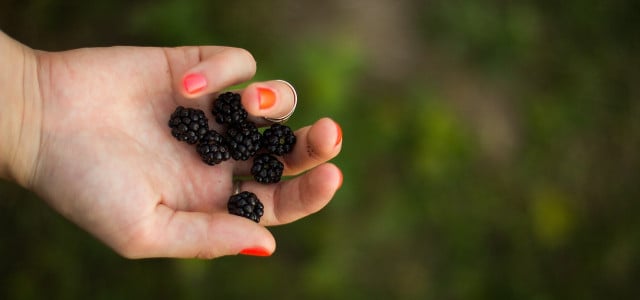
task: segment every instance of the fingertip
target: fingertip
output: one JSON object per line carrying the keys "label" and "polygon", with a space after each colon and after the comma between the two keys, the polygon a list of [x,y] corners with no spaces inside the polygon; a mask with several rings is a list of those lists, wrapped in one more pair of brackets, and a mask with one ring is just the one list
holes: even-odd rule
{"label": "fingertip", "polygon": [[[341,188],[344,180],[344,175],[341,169],[336,165],[332,163],[325,163],[326,167],[328,170],[328,172],[332,172],[332,173],[337,175],[337,180],[335,180],[335,190],[337,190]],[[334,175],[330,175],[334,177],[336,176]]]}
{"label": "fingertip", "polygon": [[319,120],[316,124],[322,123],[322,128],[331,136],[327,139],[335,141],[333,145],[334,147],[338,147],[342,144],[343,132],[342,128],[339,123],[332,119],[328,117],[324,117]]}
{"label": "fingertip", "polygon": [[315,122],[313,125],[304,127],[296,130],[295,134],[297,139],[293,152],[284,155],[285,171],[285,175],[294,175],[310,169],[335,157],[340,153],[342,146],[342,131],[339,125],[330,118],[324,117]]}
{"label": "fingertip", "polygon": [[325,163],[320,165],[313,170],[312,175],[309,179],[310,184],[311,183],[313,191],[311,191],[330,199],[337,190],[341,187],[343,180],[343,173],[335,164],[331,163]]}
{"label": "fingertip", "polygon": [[249,114],[253,116],[262,117],[269,115],[278,102],[282,97],[278,91],[269,85],[269,83],[252,83],[245,88],[242,93],[242,104]]}
{"label": "fingertip", "polygon": [[342,173],[338,167],[330,163],[325,163],[318,166],[306,174],[305,179],[300,186],[301,195],[308,195],[304,197],[300,196],[300,201],[302,201],[303,213],[306,214],[313,214],[325,207],[331,200],[341,184]]}
{"label": "fingertip", "polygon": [[254,58],[250,52],[241,48],[210,46],[198,46],[196,47],[186,47],[173,49],[172,55],[179,57],[178,53],[190,58],[187,61],[191,67],[186,72],[182,73],[182,77],[176,80],[180,80],[179,87],[180,93],[187,98],[196,98],[203,95],[217,92],[225,88],[248,80],[254,76],[256,71],[256,63]]}
{"label": "fingertip", "polygon": [[242,91],[242,103],[250,116],[261,118],[267,118],[279,120],[284,119],[288,119],[295,110],[297,102],[297,94],[290,84],[281,80],[269,80],[271,81],[256,82],[249,85]]}
{"label": "fingertip", "polygon": [[203,74],[191,72],[188,72],[182,79],[182,93],[187,97],[195,97],[205,90],[208,84],[206,78]]}
{"label": "fingertip", "polygon": [[327,117],[325,117],[318,120],[311,128],[308,135],[310,145],[319,156],[329,158],[337,155],[341,147],[342,139],[342,129],[335,121]]}
{"label": "fingertip", "polygon": [[341,145],[342,141],[343,133],[341,126],[336,122],[334,120],[334,122],[336,126],[336,139],[335,146]]}
{"label": "fingertip", "polygon": [[[232,215],[225,215],[231,221],[223,222],[220,226],[223,231],[221,235],[229,237],[224,243],[228,247],[223,255],[239,255],[262,256],[269,256],[275,251],[276,245],[275,237],[263,226],[243,217]],[[236,227],[234,228],[234,222]],[[232,233],[227,235],[226,233]]]}
{"label": "fingertip", "polygon": [[146,254],[156,253],[156,255],[142,255],[149,256],[211,259],[217,257],[229,255],[237,255],[246,249],[263,249],[263,253],[273,253],[275,249],[275,240],[272,234],[263,226],[245,218],[225,213],[210,213],[175,211],[168,208],[163,208],[159,210],[161,218],[157,221],[165,225],[158,238],[153,240],[152,246],[146,245]]}
{"label": "fingertip", "polygon": [[275,249],[268,249],[264,247],[260,246],[255,246],[247,248],[241,250],[238,254],[239,255],[255,256],[260,257],[267,257],[272,255],[275,251]]}
{"label": "fingertip", "polygon": [[252,244],[244,248],[240,248],[242,249],[236,253],[231,255],[243,255],[248,256],[267,257],[272,255],[275,251],[275,242],[273,243],[269,243],[268,245],[262,244],[258,244],[256,245]]}

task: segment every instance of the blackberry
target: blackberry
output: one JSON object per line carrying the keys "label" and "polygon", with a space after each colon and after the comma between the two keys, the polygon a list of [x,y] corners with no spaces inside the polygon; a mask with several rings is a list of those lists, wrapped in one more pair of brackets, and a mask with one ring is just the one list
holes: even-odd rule
{"label": "blackberry", "polygon": [[252,220],[258,223],[264,212],[264,206],[260,201],[255,194],[247,191],[244,191],[238,194],[234,195],[230,197],[227,205],[229,213],[247,218]]}
{"label": "blackberry", "polygon": [[227,131],[227,144],[229,147],[231,153],[231,157],[236,160],[246,160],[255,155],[260,148],[261,135],[254,123],[246,122],[234,126],[230,126]]}
{"label": "blackberry", "polygon": [[210,165],[215,165],[227,160],[230,158],[230,153],[224,137],[220,134],[214,130],[209,130],[200,141],[196,147],[196,149],[202,160],[206,163]]}
{"label": "blackberry", "polygon": [[208,130],[208,121],[203,110],[178,106],[174,112],[172,113],[168,124],[171,129],[172,134],[176,139],[192,144],[196,144],[205,135]]}
{"label": "blackberry", "polygon": [[247,112],[244,108],[241,103],[241,99],[240,94],[231,92],[227,92],[220,94],[214,102],[212,112],[215,117],[216,122],[220,124],[225,124],[230,125],[239,124],[245,122],[248,116]]}
{"label": "blackberry", "polygon": [[278,124],[274,124],[269,128],[268,128],[263,132],[262,143],[262,147],[268,151],[272,154],[277,155],[282,155],[291,152],[296,142],[296,137],[290,127],[284,125]]}
{"label": "blackberry", "polygon": [[265,153],[255,156],[251,172],[256,182],[267,184],[270,183],[276,183],[280,181],[283,172],[284,166],[275,156]]}

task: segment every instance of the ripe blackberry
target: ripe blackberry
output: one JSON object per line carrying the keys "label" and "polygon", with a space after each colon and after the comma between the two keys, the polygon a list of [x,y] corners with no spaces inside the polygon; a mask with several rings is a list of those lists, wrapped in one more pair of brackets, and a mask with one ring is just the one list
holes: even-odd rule
{"label": "ripe blackberry", "polygon": [[251,172],[256,182],[267,184],[270,183],[276,183],[280,181],[283,172],[284,166],[275,156],[265,153],[255,156]]}
{"label": "ripe blackberry", "polygon": [[208,121],[205,114],[202,110],[178,106],[174,112],[172,113],[168,124],[171,129],[172,135],[177,139],[191,144],[195,144],[205,135],[208,130]]}
{"label": "ripe blackberry", "polygon": [[231,125],[242,123],[246,121],[248,114],[244,108],[241,103],[241,99],[240,94],[231,92],[226,92],[221,94],[220,94],[214,102],[212,112],[215,117],[216,122],[220,124],[224,124]]}
{"label": "ripe blackberry", "polygon": [[290,127],[284,125],[278,124],[274,124],[269,128],[268,128],[263,132],[262,143],[262,147],[268,151],[272,154],[277,155],[282,155],[291,152],[296,142],[296,137]]}
{"label": "ripe blackberry", "polygon": [[200,141],[196,147],[196,149],[202,160],[206,163],[210,165],[215,165],[227,160],[230,158],[230,153],[224,137],[220,134],[214,130],[209,130],[203,137]]}
{"label": "ripe blackberry", "polygon": [[261,135],[254,123],[246,122],[229,127],[227,131],[227,144],[230,150],[232,158],[236,160],[247,160],[255,154],[260,148]]}
{"label": "ripe blackberry", "polygon": [[264,212],[264,206],[260,201],[255,194],[247,191],[244,191],[238,194],[234,195],[230,197],[227,205],[229,213],[247,218],[252,220],[258,223]]}

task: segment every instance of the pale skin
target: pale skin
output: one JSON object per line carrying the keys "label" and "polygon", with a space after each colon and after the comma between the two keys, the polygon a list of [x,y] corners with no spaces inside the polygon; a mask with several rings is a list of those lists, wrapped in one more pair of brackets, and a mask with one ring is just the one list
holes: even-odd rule
{"label": "pale skin", "polygon": [[[265,205],[265,213],[259,224],[228,213],[225,205],[232,192],[233,177],[248,175],[251,162],[227,161],[215,166],[205,165],[190,146],[173,138],[167,125],[169,115],[179,105],[209,110],[211,98],[232,85],[250,80],[256,72],[256,63],[249,52],[238,48],[210,46],[167,48],[133,47],[90,48],[61,52],[35,51],[0,32],[0,178],[12,181],[36,193],[58,212],[98,238],[121,255],[130,258],[156,257],[209,258],[238,254],[269,255],[275,251],[276,240],[265,227],[290,223],[318,211],[329,202],[342,183],[342,174],[339,168],[328,161],[339,154],[342,144],[342,133],[338,124],[325,117],[311,125],[295,130],[298,141],[293,152],[284,156],[285,175],[298,175],[277,184],[264,185],[248,180],[242,182],[241,189],[255,193]],[[251,83],[241,90],[243,104],[255,122],[264,116],[275,118],[286,114],[293,107],[293,93],[285,83],[273,80]],[[187,74],[201,74],[206,80],[206,87],[188,93],[183,80]],[[276,101],[269,107],[260,108],[260,89],[272,90]]]}

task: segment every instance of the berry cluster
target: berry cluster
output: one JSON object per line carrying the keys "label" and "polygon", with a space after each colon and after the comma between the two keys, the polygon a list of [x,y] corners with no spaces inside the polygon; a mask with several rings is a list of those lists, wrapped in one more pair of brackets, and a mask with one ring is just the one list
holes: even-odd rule
{"label": "berry cluster", "polygon": [[[202,110],[180,106],[172,113],[168,124],[174,137],[179,140],[196,146],[196,151],[205,163],[213,166],[230,159],[239,160],[246,160],[253,158],[251,173],[256,182],[267,184],[280,182],[284,166],[276,157],[291,152],[296,142],[296,138],[292,130],[287,126],[275,123],[261,133],[256,125],[248,119],[248,114],[242,105],[240,94],[231,92],[226,92],[219,95],[215,100],[211,111],[216,122],[224,126],[225,130],[222,134],[209,128],[207,118]],[[230,213],[246,217],[257,222],[263,214],[263,207],[258,198],[253,193],[243,192],[232,196],[229,200],[228,209]]]}
{"label": "berry cluster", "polygon": [[191,144],[197,144],[208,131],[208,121],[203,111],[196,109],[186,108],[179,106],[172,114],[169,123],[172,135],[177,139]]}
{"label": "berry cluster", "polygon": [[233,195],[230,198],[227,205],[229,213],[247,218],[252,220],[258,223],[260,219],[264,212],[264,207],[255,194],[247,191],[243,191],[243,192]]}

